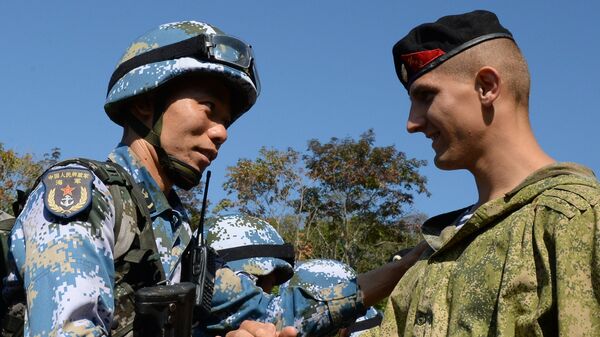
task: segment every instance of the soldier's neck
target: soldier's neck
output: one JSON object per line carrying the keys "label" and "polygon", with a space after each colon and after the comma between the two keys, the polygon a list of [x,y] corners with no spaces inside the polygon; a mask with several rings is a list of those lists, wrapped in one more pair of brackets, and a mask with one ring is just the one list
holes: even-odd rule
{"label": "soldier's neck", "polygon": [[141,162],[142,164],[150,174],[157,184],[162,192],[166,195],[168,195],[173,185],[168,176],[159,163],[158,155],[153,145],[136,135],[132,136],[130,132],[129,135],[125,134],[121,142],[129,146],[131,150]]}
{"label": "soldier's neck", "polygon": [[500,197],[509,192],[521,183],[527,177],[537,170],[556,161],[545,153],[533,138],[529,143],[523,142],[513,147],[497,147],[492,155],[487,157],[488,161],[481,160],[474,169],[469,169],[475,178],[479,196],[477,207],[489,201]]}

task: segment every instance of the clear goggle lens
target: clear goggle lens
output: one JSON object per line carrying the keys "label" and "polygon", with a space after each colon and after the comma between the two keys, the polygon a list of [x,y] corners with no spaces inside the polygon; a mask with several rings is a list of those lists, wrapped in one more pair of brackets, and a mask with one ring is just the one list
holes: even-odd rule
{"label": "clear goggle lens", "polygon": [[258,92],[260,92],[260,83],[256,69],[254,59],[254,55],[251,46],[236,38],[224,35],[209,35],[209,48],[208,48],[210,56],[216,60],[226,64],[232,65],[248,74],[253,80]]}

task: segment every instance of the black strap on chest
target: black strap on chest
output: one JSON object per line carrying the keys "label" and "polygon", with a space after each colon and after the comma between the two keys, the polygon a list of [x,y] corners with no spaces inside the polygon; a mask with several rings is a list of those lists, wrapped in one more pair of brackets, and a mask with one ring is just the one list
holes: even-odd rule
{"label": "black strap on chest", "polygon": [[14,224],[15,220],[14,218],[6,218],[8,219],[0,220],[0,231],[6,231],[10,232],[11,231]]}
{"label": "black strap on chest", "polygon": [[0,266],[0,276],[5,277],[8,273],[8,266],[7,268],[8,260],[8,244],[10,233],[13,227],[15,220],[14,218],[8,218],[0,221],[0,252],[2,255],[2,260]]}
{"label": "black strap on chest", "polygon": [[[0,267],[0,286],[2,283],[2,279],[7,276],[9,271],[8,250],[9,250],[8,243],[11,231],[15,221],[14,217],[9,219],[0,220],[0,252],[1,256]],[[22,318],[9,316],[9,309],[4,300],[4,298],[0,297],[0,333],[1,337],[6,335],[5,331],[18,331],[19,326],[22,325]]]}
{"label": "black strap on chest", "polygon": [[383,319],[383,315],[379,312],[377,312],[377,315],[368,319],[363,320],[354,322],[353,324],[348,327],[349,333],[353,333],[357,332],[371,329],[380,325]]}
{"label": "black strap on chest", "polygon": [[[156,284],[166,279],[156,246],[156,242],[152,226],[152,220],[150,214],[155,208],[148,194],[134,180],[132,176],[119,165],[109,161],[103,162],[79,158],[59,163],[63,165],[70,164],[79,164],[92,170],[109,189],[114,200],[115,214],[115,225],[114,230],[116,243],[118,239],[117,234],[121,231],[123,208],[123,197],[128,193],[137,209],[137,234],[135,240],[124,256],[115,262],[117,274],[137,274],[135,275],[117,275],[125,278],[134,288]],[[122,263],[128,265],[121,268]]]}

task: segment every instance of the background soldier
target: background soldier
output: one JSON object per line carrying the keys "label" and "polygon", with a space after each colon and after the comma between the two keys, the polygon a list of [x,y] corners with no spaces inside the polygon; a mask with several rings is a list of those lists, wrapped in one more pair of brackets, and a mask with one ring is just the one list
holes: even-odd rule
{"label": "background soldier", "polygon": [[280,285],[290,279],[293,275],[294,253],[293,246],[286,244],[277,231],[267,222],[261,219],[244,214],[218,216],[210,219],[206,222],[207,236],[207,243],[218,252],[220,258],[224,259],[228,267],[238,274],[242,273],[255,280],[256,285],[260,287],[265,293],[270,293],[274,286]]}
{"label": "background soldier", "polygon": [[432,141],[436,167],[446,170],[465,169],[474,175],[480,198],[473,205],[431,218],[424,223],[422,230],[431,247],[419,262],[404,275],[389,300],[381,329],[371,334],[375,336],[476,336],[600,336],[600,234],[600,188],[594,174],[587,168],[574,164],[556,162],[540,148],[530,127],[529,104],[530,78],[526,62],[509,31],[500,25],[495,14],[484,10],[444,17],[433,23],[427,23],[414,28],[394,46],[393,53],[398,77],[409,93],[411,106],[406,129],[412,133],[421,132]]}

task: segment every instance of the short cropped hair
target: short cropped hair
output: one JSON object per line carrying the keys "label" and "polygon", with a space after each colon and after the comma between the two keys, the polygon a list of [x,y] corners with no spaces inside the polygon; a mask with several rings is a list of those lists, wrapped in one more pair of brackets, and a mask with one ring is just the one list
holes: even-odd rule
{"label": "short cropped hair", "polygon": [[466,50],[444,62],[439,68],[442,71],[451,75],[466,78],[473,78],[480,69],[485,66],[490,66],[497,69],[510,92],[513,96],[516,103],[517,104],[528,108],[530,89],[530,75],[526,61],[517,45],[511,39],[499,38],[484,42]]}

